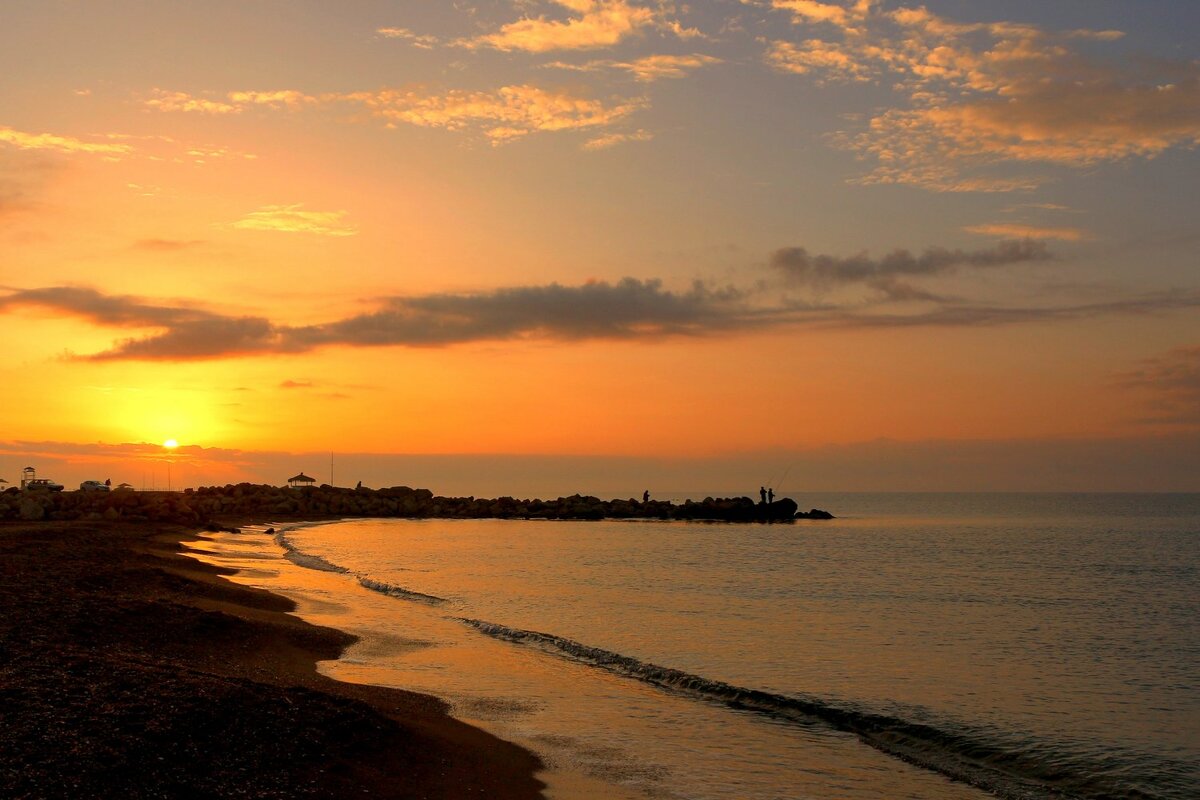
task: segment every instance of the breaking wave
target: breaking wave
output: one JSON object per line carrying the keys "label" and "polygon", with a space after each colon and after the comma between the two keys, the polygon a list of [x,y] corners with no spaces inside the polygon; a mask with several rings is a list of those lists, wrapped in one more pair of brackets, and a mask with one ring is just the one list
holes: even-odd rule
{"label": "breaking wave", "polygon": [[436,605],[445,604],[447,599],[411,590],[388,583],[375,580],[367,576],[335,563],[321,556],[303,551],[287,538],[287,533],[296,528],[292,527],[274,531],[274,542],[284,550],[284,557],[296,565],[306,568],[333,573],[352,575],[363,588],[398,599]]}
{"label": "breaking wave", "polygon": [[551,634],[512,628],[479,620],[457,618],[482,633],[507,642],[532,646],[680,694],[807,725],[821,722],[837,730],[853,734],[872,747],[920,767],[927,768],[1009,800],[1034,800],[1042,798],[1124,798],[1128,800],[1156,797],[1117,777],[1110,778],[1097,773],[1117,771],[1114,764],[1092,765],[1073,763],[1074,759],[1049,752],[1043,744],[1015,740],[1008,744],[981,732],[963,732],[884,714],[867,711],[811,697],[790,696],[736,686],[594,647]]}
{"label": "breaking wave", "polygon": [[321,556],[304,552],[295,546],[287,537],[288,529],[281,529],[274,533],[274,542],[283,549],[285,558],[298,566],[321,571],[346,574],[351,571],[347,568],[329,561]]}
{"label": "breaking wave", "polygon": [[394,598],[425,603],[432,605],[440,605],[448,602],[445,598],[414,591],[383,582],[377,581],[362,575],[356,575],[358,583],[365,588]]}

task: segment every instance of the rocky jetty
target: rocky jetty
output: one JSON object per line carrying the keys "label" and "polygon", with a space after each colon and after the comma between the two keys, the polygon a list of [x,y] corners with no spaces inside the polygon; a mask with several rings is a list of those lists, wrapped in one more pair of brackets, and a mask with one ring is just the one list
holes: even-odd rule
{"label": "rocky jetty", "polygon": [[205,525],[221,519],[319,519],[349,517],[550,519],[588,520],[646,518],[668,520],[706,520],[736,522],[785,522],[797,519],[831,519],[833,515],[817,509],[799,513],[797,503],[786,498],[769,503],[756,503],[748,497],[690,500],[678,505],[668,501],[606,500],[578,494],[553,500],[435,496],[431,491],[402,486],[379,489],[329,487],[286,488],[244,483],[174,492],[22,492],[14,488],[0,493],[0,519],[43,520],[89,520],[170,522],[191,525]]}

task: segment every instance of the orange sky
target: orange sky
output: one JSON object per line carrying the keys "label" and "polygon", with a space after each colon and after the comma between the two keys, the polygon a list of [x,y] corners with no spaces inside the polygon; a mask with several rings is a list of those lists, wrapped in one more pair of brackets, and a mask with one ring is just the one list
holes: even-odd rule
{"label": "orange sky", "polygon": [[[353,453],[370,484],[415,483],[388,454],[544,456],[548,490],[571,456],[618,457],[632,476],[687,482],[685,466],[736,464],[817,460],[816,453],[855,453],[830,488],[911,488],[916,463],[896,457],[892,479],[872,467],[871,442],[1005,448],[1007,464],[1093,445],[1117,462],[1200,438],[1199,211],[1200,76],[1196,9],[1173,3],[995,3],[748,0],[691,6],[647,0],[547,0],[543,2],[291,4],[217,2],[198,8],[131,1],[100,5],[51,0],[11,4],[0,32],[0,474],[13,482],[27,461],[72,481],[102,470],[136,479],[162,440],[178,438],[195,483],[245,479],[279,482],[274,470]],[[1200,489],[1200,464],[1163,456],[1164,474],[1134,488]],[[1118,488],[1131,472],[1107,462],[1067,488]],[[957,488],[990,488],[1001,479],[978,454]],[[537,490],[536,468],[521,484]]]}

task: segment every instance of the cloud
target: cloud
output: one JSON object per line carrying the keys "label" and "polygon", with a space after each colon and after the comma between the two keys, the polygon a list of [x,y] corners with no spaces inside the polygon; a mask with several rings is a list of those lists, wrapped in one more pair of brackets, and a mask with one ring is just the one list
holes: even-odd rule
{"label": "cloud", "polygon": [[585,72],[605,70],[621,70],[627,72],[639,81],[649,82],[661,79],[676,79],[686,77],[690,71],[711,65],[723,63],[723,59],[703,54],[677,55],[667,55],[652,55],[631,61],[597,60],[578,65],[561,62],[553,62],[544,66],[551,68]]}
{"label": "cloud", "polygon": [[1007,325],[1056,323],[1112,316],[1142,316],[1184,310],[1200,309],[1200,292],[1162,291],[1101,302],[1067,305],[1017,306],[1001,306],[954,302],[946,302],[933,309],[916,313],[844,312],[831,317],[828,325],[849,328],[979,327]]}
{"label": "cloud", "polygon": [[165,112],[190,112],[220,115],[241,113],[242,106],[219,100],[213,100],[194,96],[184,92],[155,89],[152,97],[143,102],[146,107]]}
{"label": "cloud", "polygon": [[380,299],[378,310],[323,324],[295,327],[277,324],[260,317],[230,316],[177,304],[151,302],[131,296],[109,296],[92,289],[57,287],[23,290],[0,296],[0,313],[20,306],[38,306],[87,319],[101,326],[156,330],[144,337],[120,339],[109,351],[77,357],[83,360],[185,360],[267,353],[297,353],[330,346],[372,347],[385,346],[428,347],[475,341],[534,339],[573,341],[589,339],[650,339],[758,327],[775,314],[751,307],[743,293],[733,289],[714,290],[697,283],[685,292],[666,291],[659,281],[628,278],[616,283],[595,282],[576,287],[553,285],[505,288],[477,294],[438,294]]}
{"label": "cloud", "polygon": [[176,360],[204,358],[251,352],[264,352],[281,347],[273,326],[263,318],[229,316],[182,304],[154,302],[128,295],[106,295],[94,289],[78,287],[50,287],[16,291],[0,297],[0,313],[16,307],[40,307],[83,318],[102,326],[122,328],[159,329],[164,332],[145,338],[129,338],[118,341],[110,351],[79,357],[86,360],[147,359],[166,358]]}
{"label": "cloud", "polygon": [[5,126],[0,126],[0,142],[10,145],[22,150],[40,150],[71,154],[81,153],[117,157],[130,154],[134,150],[131,146],[123,143],[101,142],[90,142],[69,136],[47,133],[28,133]]}
{"label": "cloud", "polygon": [[1170,149],[1200,145],[1200,63],[1162,60],[1125,63],[1089,56],[1077,48],[1080,40],[1102,45],[1120,37],[1119,31],[1048,31],[1032,25],[1007,22],[959,24],[921,7],[884,10],[864,1],[848,5],[807,0],[773,0],[772,7],[789,12],[806,33],[820,34],[796,43],[784,40],[768,42],[764,57],[777,70],[805,75],[819,83],[874,80],[890,86],[902,102],[875,114],[862,130],[838,132],[830,141],[876,164],[856,182],[910,184],[937,191],[1008,191],[1034,188],[1046,180],[1037,174],[1012,175],[1012,167],[1058,166],[1077,169],[1132,158],[1152,158]]}
{"label": "cloud", "polygon": [[435,346],[471,341],[535,338],[556,340],[661,338],[667,336],[700,334],[750,325],[754,313],[745,304],[743,293],[730,289],[715,292],[698,283],[685,292],[665,291],[659,281],[626,278],[617,283],[595,282],[572,288],[555,284],[500,289],[481,294],[434,294],[417,297],[398,297],[385,300],[381,310],[328,324],[290,330],[288,337],[299,346],[313,347],[333,344]]}
{"label": "cloud", "polygon": [[869,81],[873,76],[873,72],[842,45],[818,40],[807,40],[798,46],[786,41],[778,41],[770,44],[765,56],[767,63],[779,71],[800,74],[819,73],[822,84],[831,78],[838,80]]}
{"label": "cloud", "polygon": [[125,295],[106,295],[94,289],[81,287],[47,287],[47,288],[19,290],[0,296],[0,313],[12,308],[33,306],[63,311],[89,320],[100,325],[118,327],[163,327],[196,320],[217,318],[208,312],[179,305],[150,302],[141,298]]}
{"label": "cloud", "polygon": [[439,42],[439,38],[429,35],[419,35],[405,28],[393,27],[384,27],[376,30],[377,34],[386,38],[397,39],[408,41],[414,46],[423,49],[433,49]]}
{"label": "cloud", "polygon": [[298,109],[319,102],[317,98],[296,90],[273,90],[271,91],[235,91],[228,94],[230,102],[241,107],[252,105],[276,108]]}
{"label": "cloud", "polygon": [[593,151],[607,149],[626,142],[647,141],[652,139],[653,135],[643,129],[628,133],[616,132],[603,134],[593,138],[584,143],[583,149]]}
{"label": "cloud", "polygon": [[1157,357],[1144,360],[1137,369],[1115,376],[1116,384],[1122,387],[1148,391],[1155,396],[1149,417],[1143,422],[1200,425],[1200,344],[1177,348]]}
{"label": "cloud", "polygon": [[357,235],[358,230],[344,221],[347,211],[310,211],[302,209],[302,204],[267,206],[250,213],[232,224],[233,227],[245,230],[270,231],[293,233],[307,233],[335,237],[345,237]]}
{"label": "cloud", "polygon": [[309,381],[297,381],[288,379],[283,381],[279,384],[279,388],[284,389],[313,388],[314,384]]}
{"label": "cloud", "polygon": [[840,28],[851,28],[868,14],[872,4],[871,0],[858,0],[848,7],[836,3],[818,2],[814,0],[771,0],[771,7],[777,10],[785,10],[791,12],[794,20],[797,24],[814,23],[829,23]]}
{"label": "cloud", "polygon": [[529,85],[513,85],[491,92],[455,90],[445,94],[426,94],[416,90],[386,90],[348,95],[346,99],[363,104],[375,115],[389,121],[456,130],[478,128],[496,145],[536,132],[558,131],[604,127],[622,119],[645,104],[639,99],[619,100],[610,105],[600,100],[579,96],[567,90],[552,91]]}
{"label": "cloud", "polygon": [[165,332],[142,338],[128,338],[118,341],[110,350],[81,357],[91,361],[126,360],[168,360],[177,361],[287,351],[281,344],[278,332],[268,320],[254,317],[228,317],[212,315],[199,318],[175,321]]}
{"label": "cloud", "polygon": [[865,253],[847,257],[824,255],[810,255],[804,247],[785,247],[772,252],[769,264],[792,281],[822,285],[875,282],[903,277],[924,276],[946,273],[961,267],[995,267],[1048,260],[1053,257],[1042,242],[1030,239],[1001,242],[991,248],[971,251],[930,246],[918,256],[905,249],[897,249],[878,259],[872,259]]}
{"label": "cloud", "polygon": [[[566,89],[550,89],[524,84],[506,86],[490,91],[452,90],[440,93],[413,88],[310,95],[297,90],[253,91],[231,91],[220,101],[194,97],[185,93],[158,91],[160,96],[145,103],[161,111],[235,114],[252,107],[294,111],[336,104],[355,104],[364,107],[370,115],[385,120],[391,127],[400,123],[458,131],[477,129],[494,144],[501,144],[535,132],[572,130],[607,126],[644,107],[647,101],[643,98],[616,99],[610,102],[587,97]],[[664,75],[672,69],[669,61],[648,62],[640,68],[648,73],[656,69]],[[193,149],[189,154],[199,159],[226,156],[229,152]],[[705,57],[683,57],[673,68],[681,71],[693,63],[702,63]],[[634,63],[629,69],[640,69]]]}
{"label": "cloud", "polygon": [[1071,213],[1083,213],[1066,205],[1046,202],[1032,202],[1030,203],[1021,203],[1008,206],[1000,210],[1005,213],[1012,213],[1029,209],[1045,211],[1053,211]]}
{"label": "cloud", "polygon": [[196,96],[185,92],[154,89],[152,97],[144,101],[145,106],[159,111],[226,115],[239,114],[248,108],[256,107],[295,110],[320,103],[322,99],[296,90],[242,90],[227,92],[223,99]]}
{"label": "cloud", "polygon": [[[586,340],[655,341],[679,336],[704,337],[767,330],[821,328],[971,327],[1062,322],[1108,316],[1148,315],[1200,308],[1200,291],[1166,291],[1145,293],[1070,305],[998,306],[942,297],[904,281],[923,276],[943,274],[965,267],[992,268],[1049,258],[1040,242],[1009,242],[985,250],[967,251],[929,248],[918,256],[898,249],[881,258],[810,255],[802,248],[785,248],[775,252],[770,265],[790,278],[793,286],[866,285],[882,292],[881,298],[833,304],[793,297],[765,280],[738,287],[715,287],[698,282],[683,290],[666,289],[659,280],[626,278],[614,283],[599,281],[571,287],[558,284],[508,287],[473,293],[442,293],[374,298],[372,310],[328,322],[298,326],[254,316],[232,315],[184,303],[105,294],[89,288],[53,287],[13,291],[0,297],[0,314],[17,307],[37,306],[113,328],[136,329],[141,335],[118,339],[108,350],[72,357],[84,361],[142,360],[175,361],[303,353],[322,348],[441,347],[474,342],[527,341],[577,342]],[[302,381],[286,381],[279,388],[305,388]],[[894,311],[913,301],[918,301],[917,310]]]}
{"label": "cloud", "polygon": [[567,20],[548,19],[544,17],[526,18],[504,25],[496,32],[460,42],[461,47],[473,48],[487,47],[503,51],[517,51],[540,53],[557,50],[597,49],[614,45],[639,31],[656,23],[657,15],[651,9],[633,5],[625,0],[551,0],[554,4],[571,12]]}
{"label": "cloud", "polygon": [[967,226],[962,229],[967,232],[998,237],[1040,240],[1053,239],[1064,241],[1079,241],[1090,237],[1088,232],[1080,228],[1070,227],[1051,227],[1037,226],[1018,223],[991,223]]}

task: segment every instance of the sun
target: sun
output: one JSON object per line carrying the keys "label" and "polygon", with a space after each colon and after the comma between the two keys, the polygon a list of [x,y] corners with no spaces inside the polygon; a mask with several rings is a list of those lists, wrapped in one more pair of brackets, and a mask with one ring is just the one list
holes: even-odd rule
{"label": "sun", "polygon": [[173,449],[179,446],[177,441],[173,438],[163,441],[163,448]]}

